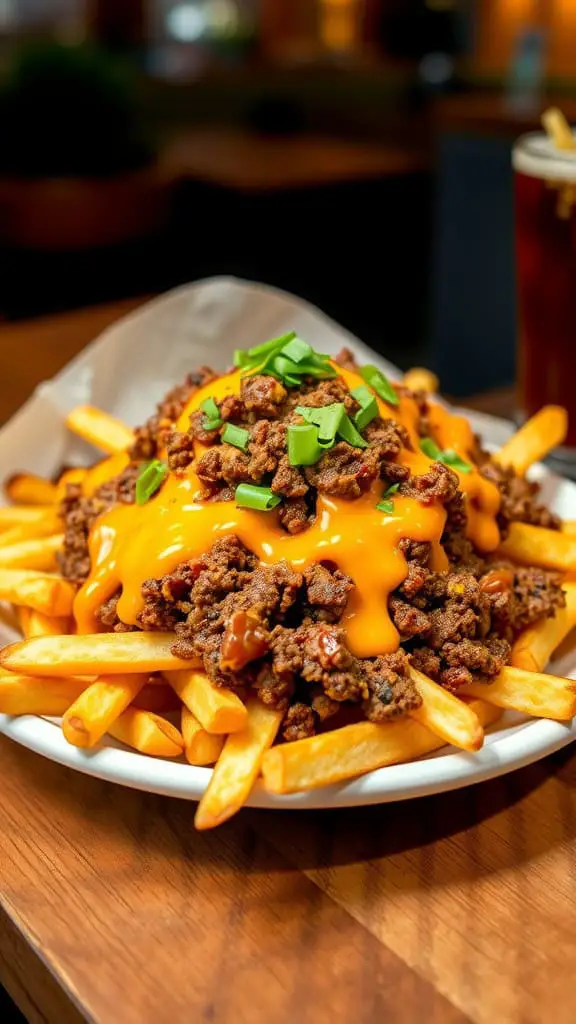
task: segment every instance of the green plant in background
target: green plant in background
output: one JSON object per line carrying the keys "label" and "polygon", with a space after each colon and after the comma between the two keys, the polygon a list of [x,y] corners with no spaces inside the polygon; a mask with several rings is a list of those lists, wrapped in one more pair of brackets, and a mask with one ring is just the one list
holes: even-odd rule
{"label": "green plant in background", "polygon": [[154,148],[143,127],[136,79],[130,66],[90,44],[70,45],[43,43],[22,48],[0,81],[0,175],[23,178],[70,177],[107,177],[145,166],[154,157]]}

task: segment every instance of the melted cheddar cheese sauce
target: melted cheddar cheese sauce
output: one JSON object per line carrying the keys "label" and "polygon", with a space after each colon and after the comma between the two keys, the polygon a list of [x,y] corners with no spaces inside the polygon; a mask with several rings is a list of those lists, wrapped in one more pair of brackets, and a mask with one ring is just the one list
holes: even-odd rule
{"label": "melted cheddar cheese sauce", "polygon": [[[192,468],[180,476],[171,473],[158,493],[146,505],[120,505],[96,520],[89,537],[91,573],[77,595],[74,612],[79,633],[98,631],[97,609],[120,588],[118,614],[125,623],[136,625],[143,606],[142,585],[148,578],[158,578],[175,570],[180,563],[203,556],[218,538],[234,535],[266,565],[286,560],[298,571],[320,561],[333,563],[354,580],[355,587],[342,620],[350,649],[359,657],[370,657],[396,650],[400,638],[387,613],[387,596],[405,580],[408,565],[398,546],[402,539],[432,542],[432,567],[441,572],[449,566],[440,542],[447,514],[438,503],[426,506],[411,498],[395,495],[392,515],[375,508],[385,486],[379,480],[359,499],[347,501],[318,494],[316,522],[300,535],[291,536],[280,527],[276,511],[260,512],[236,507],[233,502],[203,502],[201,485]],[[478,551],[493,551],[500,541],[495,517],[500,503],[498,489],[473,468],[471,473],[458,473],[466,498],[470,537]],[[414,400],[403,396],[395,409],[378,400],[380,415],[404,424],[415,451],[403,449],[398,458],[414,474],[426,473],[432,461],[418,449],[419,411]],[[453,448],[470,465],[474,439],[468,422],[434,405],[430,416],[431,432],[440,448]],[[207,385],[190,399],[175,428],[185,432],[190,416],[210,395],[217,401],[240,390],[240,373],[235,372]],[[87,485],[91,491],[123,468],[126,456],[115,456],[95,467]],[[356,373],[335,367],[351,390],[364,382]]]}

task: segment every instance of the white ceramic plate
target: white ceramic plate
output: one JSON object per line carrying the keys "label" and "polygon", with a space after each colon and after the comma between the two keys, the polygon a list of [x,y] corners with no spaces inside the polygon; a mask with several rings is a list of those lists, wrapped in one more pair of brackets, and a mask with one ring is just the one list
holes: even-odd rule
{"label": "white ceramic plate", "polygon": [[[252,806],[281,809],[294,808],[318,808],[383,803],[455,789],[496,777],[535,761],[561,748],[576,738],[576,720],[569,725],[507,714],[487,736],[482,750],[473,755],[447,747],[433,755],[418,761],[383,768],[348,783],[286,797],[271,796],[258,784],[247,803]],[[212,771],[182,763],[158,760],[129,751],[110,741],[92,752],[84,752],[66,743],[56,722],[32,716],[15,718],[0,714],[0,731],[24,746],[50,759],[89,775],[144,791],[198,801],[205,789]],[[544,499],[564,518],[576,518],[576,485],[553,475],[542,467],[535,467],[533,476],[542,482]],[[550,669],[576,679],[576,645],[572,645]]]}

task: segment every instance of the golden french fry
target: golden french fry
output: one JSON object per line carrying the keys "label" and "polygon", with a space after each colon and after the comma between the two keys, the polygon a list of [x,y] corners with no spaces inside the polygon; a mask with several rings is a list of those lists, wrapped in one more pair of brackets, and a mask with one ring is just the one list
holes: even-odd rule
{"label": "golden french fry", "polygon": [[239,731],[245,727],[247,720],[247,712],[245,704],[230,690],[213,685],[204,673],[191,670],[165,674],[167,679],[184,704],[198,720],[207,733],[226,734]]}
{"label": "golden french fry", "polygon": [[46,615],[29,607],[21,606],[18,610],[18,616],[23,635],[27,639],[38,636],[58,636],[70,632],[70,620],[64,617],[59,618]]}
{"label": "golden french fry", "polygon": [[259,772],[264,753],[273,743],[282,720],[282,713],[266,707],[256,698],[250,698],[247,703],[247,723],[242,731],[230,735],[226,740],[221,754],[214,769],[207,789],[198,806],[195,817],[195,824],[198,829],[206,829],[214,827],[228,819],[242,807],[248,797]]}
{"label": "golden french fry", "polygon": [[56,535],[27,540],[8,546],[0,546],[0,567],[34,569],[41,572],[54,570],[56,566],[56,553],[63,547],[63,534],[54,534]]}
{"label": "golden french fry", "polygon": [[518,563],[530,565],[567,572],[576,569],[576,538],[554,530],[518,522],[510,523],[508,536],[501,542],[498,553]]}
{"label": "golden french fry", "polygon": [[105,483],[117,476],[125,469],[129,462],[129,457],[125,452],[121,452],[100,461],[88,470],[83,482],[83,491],[86,496],[91,496]]}
{"label": "golden french fry", "polygon": [[181,714],[181,727],[184,744],[184,752],[189,764],[200,766],[214,764],[218,759],[222,750],[224,742],[224,736],[209,733],[203,728],[198,720],[187,707],[183,707]]}
{"label": "golden french fry", "polygon": [[[135,673],[177,670],[189,666],[191,662],[175,657],[170,651],[176,639],[175,634],[159,632],[127,632],[80,635],[66,635],[55,637],[37,637],[7,646],[0,653],[0,663],[11,670],[36,675],[67,675],[91,673],[99,674]],[[0,584],[3,575],[0,570]]]}
{"label": "golden french fry", "polygon": [[167,720],[155,714],[136,708],[128,707],[119,718],[110,725],[108,731],[109,735],[142,753],[152,756],[167,758],[179,757],[183,753],[184,745],[181,733]]}
{"label": "golden french fry", "polygon": [[446,742],[470,751],[476,751],[482,747],[484,736],[482,725],[472,708],[417,670],[411,668],[410,675],[422,698],[423,703],[420,707],[409,712],[410,716]]}
{"label": "golden french fry", "polygon": [[557,609],[553,617],[539,620],[520,634],[512,647],[511,664],[516,667],[538,672],[543,670],[556,649],[576,625],[576,584],[564,582],[563,587],[566,598],[566,604],[564,608]]}
{"label": "golden french fry", "polygon": [[572,150],[576,147],[572,131],[562,111],[556,107],[549,107],[541,116],[541,122],[544,129],[555,147],[562,150]]}
{"label": "golden french fry", "polygon": [[19,473],[13,475],[5,482],[4,489],[8,498],[16,504],[43,506],[56,504],[57,498],[57,487],[49,481],[30,473]]}
{"label": "golden french fry", "polygon": [[[444,746],[444,740],[412,718],[404,719],[381,725],[365,721],[323,733],[313,737],[279,745],[266,752],[262,761],[262,771],[265,788],[270,792],[284,794],[313,789],[340,782],[382,767],[415,759]],[[471,701],[469,707],[484,728],[501,717],[484,700]]]}
{"label": "golden french fry", "polygon": [[79,467],[75,467],[64,471],[57,481],[57,498],[58,502],[62,501],[66,495],[68,485],[77,484],[83,484],[88,472],[87,468]]}
{"label": "golden french fry", "polygon": [[564,441],[567,433],[568,421],[566,410],[559,406],[550,405],[544,407],[521,427],[493,456],[494,461],[505,468],[512,468],[519,475],[523,475],[531,464],[541,460],[554,448]]}
{"label": "golden french fry", "polygon": [[62,726],[63,733],[68,742],[78,747],[87,748],[94,746],[109,729],[110,725],[123,713],[146,682],[148,678],[146,674],[120,674],[113,676],[100,676],[97,680],[87,687],[68,709],[63,717]]}
{"label": "golden french fry", "polygon": [[561,720],[571,720],[576,713],[576,681],[538,672],[532,672],[511,666],[507,666],[501,670],[492,682],[469,684],[462,688],[463,694],[479,697],[503,709],[514,710],[537,717]]}
{"label": "golden french fry", "polygon": [[564,520],[561,525],[561,531],[569,536],[576,537],[576,520]]}
{"label": "golden french fry", "polygon": [[[33,539],[47,537],[62,532],[62,520],[55,509],[48,507],[41,507],[42,516],[35,520],[16,523],[6,529],[0,524],[0,545],[7,546]],[[17,509],[18,505],[13,507]]]}
{"label": "golden french fry", "polygon": [[433,372],[425,368],[419,367],[414,367],[407,371],[402,380],[402,384],[413,391],[424,391],[434,395],[438,391],[439,385],[439,379]]}
{"label": "golden french fry", "polygon": [[31,714],[47,716],[61,716],[80,695],[87,686],[88,682],[75,678],[39,678],[10,673],[1,673],[0,678],[0,713],[15,715]]}
{"label": "golden french fry", "polygon": [[66,424],[70,430],[97,447],[110,454],[124,451],[133,443],[134,437],[133,431],[120,420],[97,408],[89,405],[77,406],[66,417]]}
{"label": "golden french fry", "polygon": [[[48,506],[33,506],[15,505],[0,507],[0,538],[2,542],[6,532],[18,527],[26,527],[36,532],[28,534],[37,536],[48,535],[62,528],[58,515],[58,509],[56,505]],[[53,530],[53,523],[60,524]]]}
{"label": "golden french fry", "polygon": [[32,570],[7,568],[0,567],[0,600],[9,601],[18,606],[24,605],[51,616],[66,617],[71,615],[75,593],[74,587],[67,581],[55,575],[38,573]]}

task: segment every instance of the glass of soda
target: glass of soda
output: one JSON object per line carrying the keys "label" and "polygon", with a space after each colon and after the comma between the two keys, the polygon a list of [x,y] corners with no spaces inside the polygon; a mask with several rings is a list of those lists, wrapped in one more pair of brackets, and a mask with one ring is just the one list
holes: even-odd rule
{"label": "glass of soda", "polygon": [[558,149],[544,132],[521,136],[513,148],[515,207],[515,236],[518,320],[519,396],[519,418],[523,420],[537,412],[545,404],[563,405],[568,411],[569,427],[565,445],[554,452],[555,468],[576,478],[576,148],[572,151]]}

